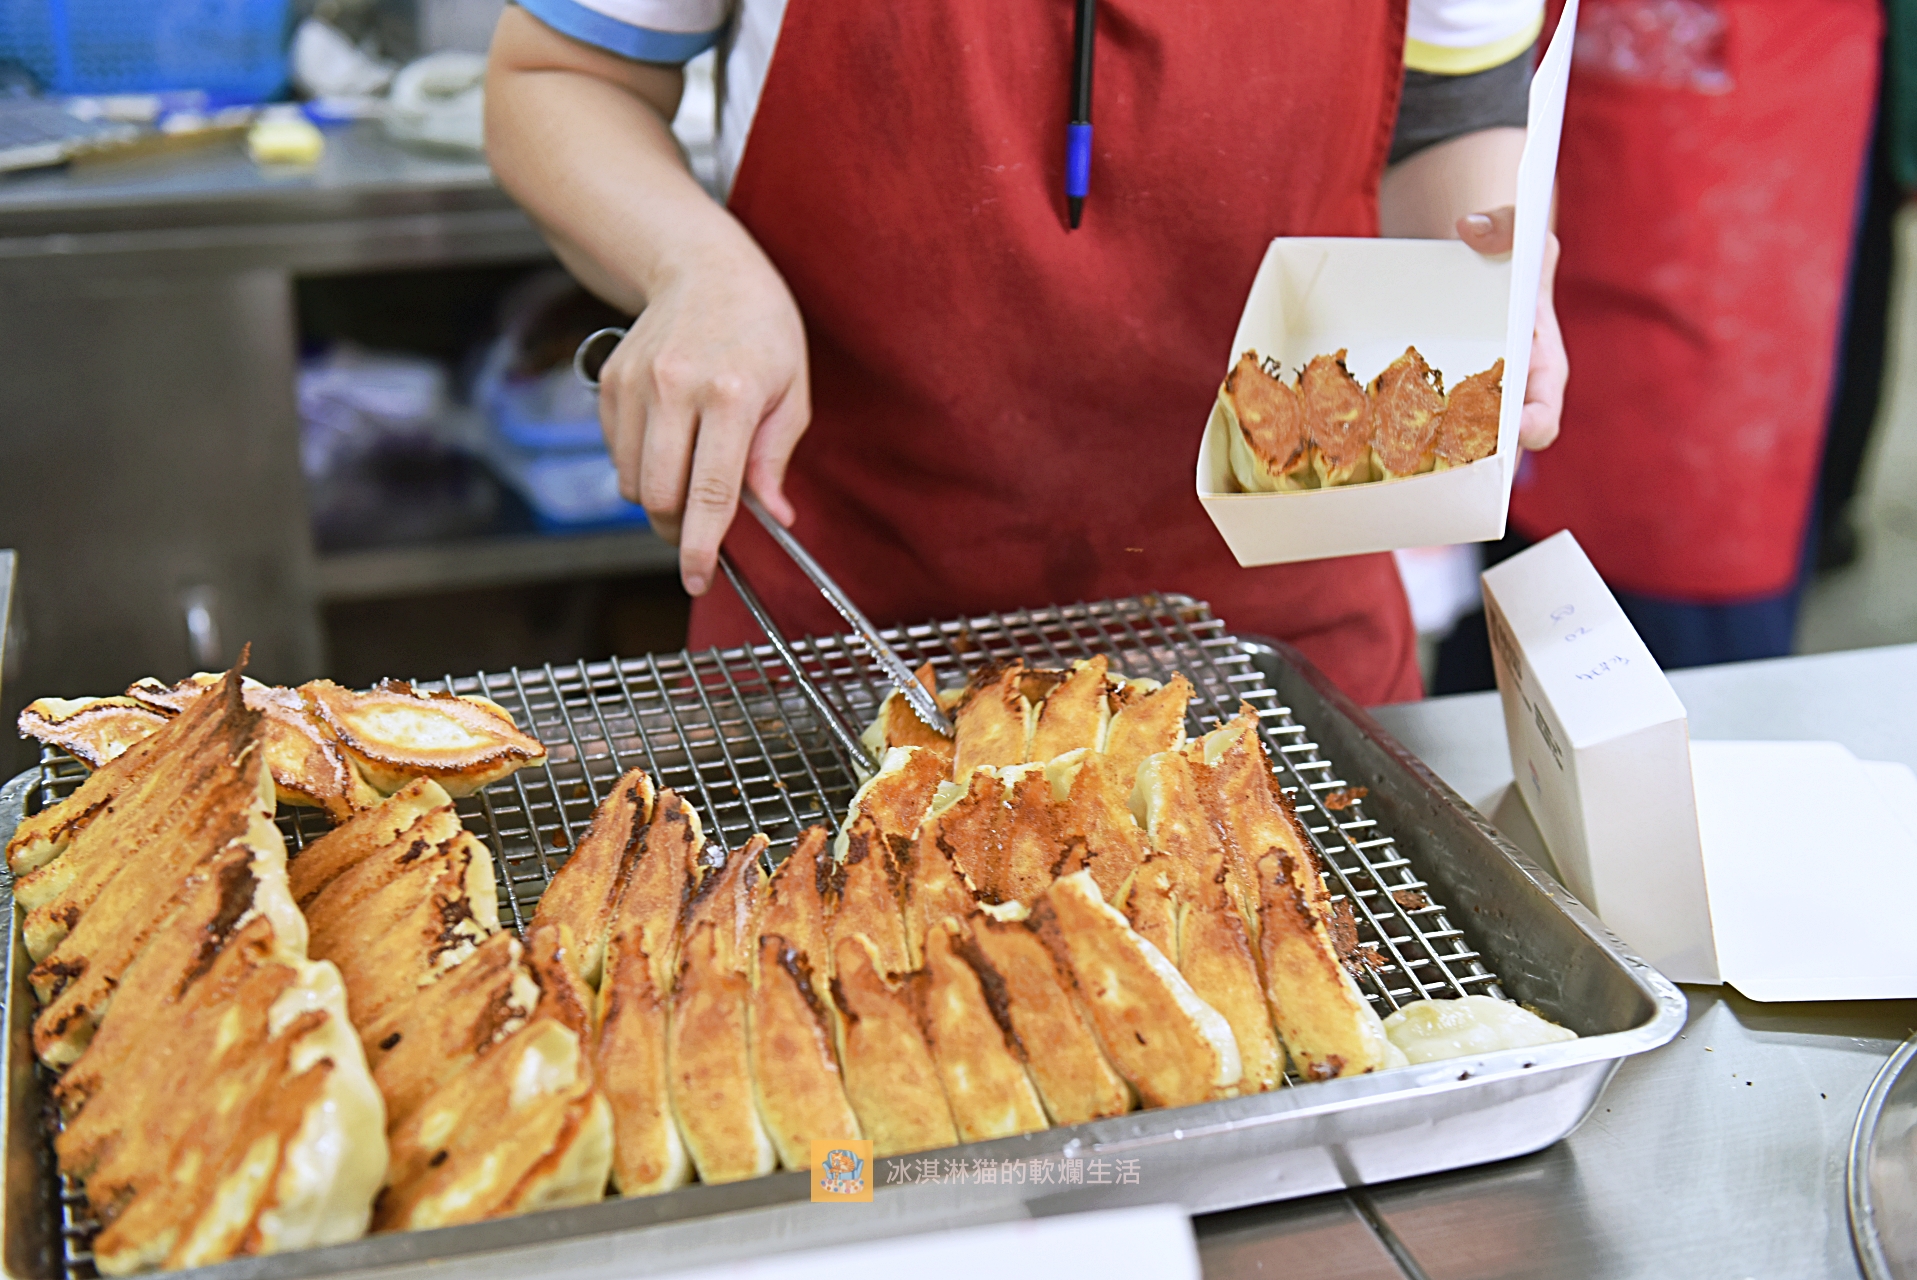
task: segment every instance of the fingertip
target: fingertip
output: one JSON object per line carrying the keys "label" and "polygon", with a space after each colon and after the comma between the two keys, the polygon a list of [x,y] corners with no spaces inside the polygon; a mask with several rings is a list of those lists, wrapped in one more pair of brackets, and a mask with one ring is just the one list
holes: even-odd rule
{"label": "fingertip", "polygon": [[1457,228],[1462,238],[1475,239],[1490,235],[1494,228],[1493,220],[1488,214],[1476,213],[1460,217],[1457,222]]}
{"label": "fingertip", "polygon": [[1539,416],[1527,412],[1521,420],[1519,435],[1519,446],[1526,451],[1537,452],[1547,449],[1553,444],[1560,432],[1559,424],[1540,420]]}
{"label": "fingertip", "polygon": [[706,593],[710,586],[710,575],[703,570],[687,569],[682,569],[682,585],[689,596],[698,597]]}

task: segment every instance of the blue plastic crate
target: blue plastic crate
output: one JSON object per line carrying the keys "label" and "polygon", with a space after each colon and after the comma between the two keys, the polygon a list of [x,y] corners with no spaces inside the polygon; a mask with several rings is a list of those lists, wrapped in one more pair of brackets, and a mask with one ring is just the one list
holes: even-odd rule
{"label": "blue plastic crate", "polygon": [[51,94],[139,93],[178,90],[203,90],[214,103],[266,101],[278,95],[286,83],[291,0],[0,0],[0,59],[24,65]]}

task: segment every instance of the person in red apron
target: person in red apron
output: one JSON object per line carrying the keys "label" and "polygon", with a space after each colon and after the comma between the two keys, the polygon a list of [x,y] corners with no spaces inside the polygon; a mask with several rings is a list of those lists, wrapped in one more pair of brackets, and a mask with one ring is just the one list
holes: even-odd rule
{"label": "person in red apron", "polygon": [[1515,485],[1510,518],[1518,533],[1533,540],[1569,527],[1665,667],[1788,654],[1830,394],[1858,186],[1870,133],[1882,20],[1877,0],[1584,0],[1561,142],[1558,307],[1566,347],[1580,372],[1566,391],[1564,437],[1550,453],[1529,458]]}
{"label": "person in red apron", "polygon": [[[827,633],[839,622],[750,520],[731,523],[742,478],[881,624],[1162,590],[1204,598],[1237,631],[1287,637],[1362,702],[1419,696],[1413,628],[1391,558],[1380,555],[1250,570],[1239,568],[1195,500],[1191,469],[1245,293],[1271,236],[1378,234],[1382,182],[1387,230],[1443,236],[1462,214],[1508,202],[1521,138],[1507,128],[1440,140],[1386,177],[1405,73],[1405,1],[1308,0],[1277,7],[1206,0],[1103,0],[1097,13],[1096,162],[1082,228],[1068,230],[1063,184],[1073,6],[1065,1],[939,0],[913,5],[831,0],[521,0],[497,30],[486,102],[493,167],[581,281],[612,303],[644,313],[602,370],[602,415],[624,488],[681,547],[694,647],[758,639],[736,596],[711,587],[720,538],[785,628]],[[682,61],[724,32],[720,161],[730,176],[729,217],[690,179],[668,133]],[[1526,434],[1536,444],[1553,434],[1564,361],[1545,307]],[[1536,33],[1536,0],[1475,5],[1518,15],[1500,58],[1523,57]],[[1488,251],[1509,226],[1481,216],[1458,227]]]}

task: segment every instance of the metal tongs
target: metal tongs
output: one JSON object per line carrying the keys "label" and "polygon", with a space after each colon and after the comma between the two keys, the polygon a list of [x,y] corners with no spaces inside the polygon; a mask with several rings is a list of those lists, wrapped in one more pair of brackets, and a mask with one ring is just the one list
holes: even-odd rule
{"label": "metal tongs", "polygon": [[[851,599],[790,532],[767,512],[755,495],[742,490],[740,501],[846,622],[889,681],[924,724],[949,737],[955,728],[936,700]],[[788,668],[796,674],[802,671],[796,654],[729,556],[721,549],[719,565]],[[574,371],[581,381],[596,392],[599,387],[598,372],[613,348],[627,333],[622,327],[598,330],[581,343],[574,356]],[[827,706],[817,706],[828,724],[842,730],[838,716]],[[801,676],[800,683],[814,703],[822,700],[810,681]],[[855,741],[851,744],[855,758],[863,755],[863,748]]]}

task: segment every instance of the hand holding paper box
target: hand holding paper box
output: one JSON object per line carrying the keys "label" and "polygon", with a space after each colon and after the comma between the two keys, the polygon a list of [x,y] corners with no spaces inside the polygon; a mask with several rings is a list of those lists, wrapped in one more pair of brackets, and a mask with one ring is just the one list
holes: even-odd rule
{"label": "hand holding paper box", "polygon": [[1411,346],[1456,380],[1505,360],[1497,453],[1474,463],[1383,484],[1269,493],[1242,493],[1232,474],[1227,414],[1215,406],[1202,440],[1196,471],[1197,496],[1241,565],[1255,566],[1410,547],[1492,539],[1502,536],[1518,454],[1518,430],[1525,394],[1577,8],[1571,0],[1532,82],[1525,149],[1519,167],[1512,254],[1506,259],[1486,259],[1458,241],[1339,238],[1283,238],[1272,241],[1255,279],[1222,373],[1245,350],[1255,350],[1295,371],[1316,355],[1347,349],[1350,372],[1366,383]]}

